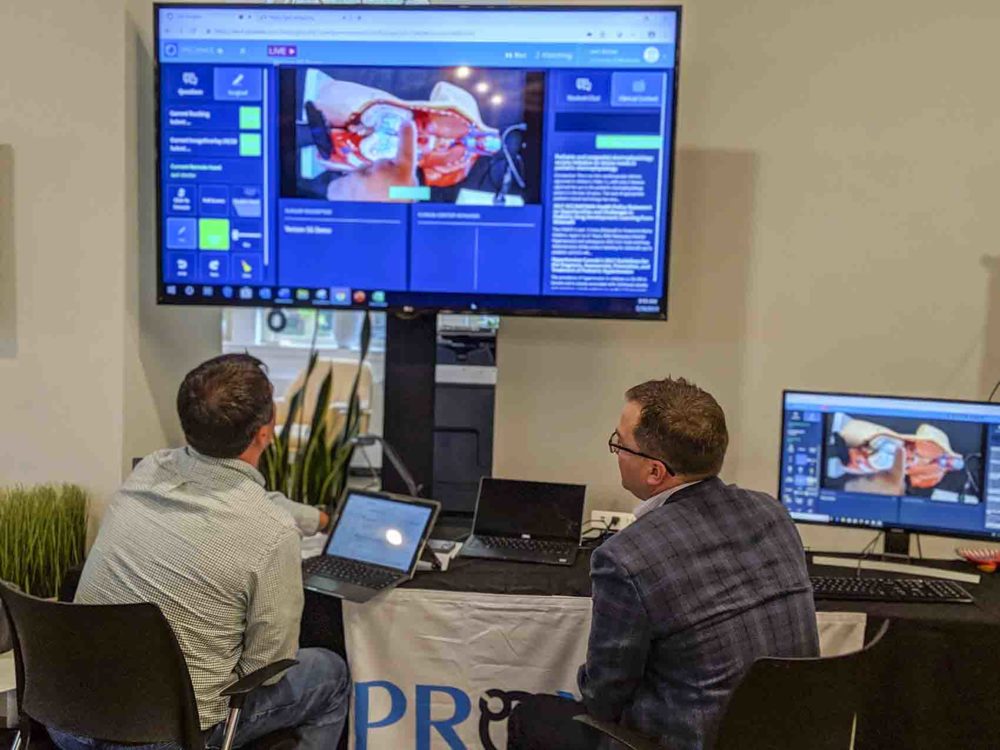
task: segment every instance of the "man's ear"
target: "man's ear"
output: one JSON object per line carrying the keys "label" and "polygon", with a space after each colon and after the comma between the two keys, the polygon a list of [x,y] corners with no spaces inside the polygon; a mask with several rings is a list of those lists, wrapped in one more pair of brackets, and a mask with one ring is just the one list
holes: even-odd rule
{"label": "man's ear", "polygon": [[646,477],[647,484],[651,486],[655,486],[667,479],[668,475],[663,464],[658,461],[651,461],[649,470]]}
{"label": "man's ear", "polygon": [[273,423],[269,423],[259,428],[256,434],[254,440],[261,449],[266,449],[273,439]]}

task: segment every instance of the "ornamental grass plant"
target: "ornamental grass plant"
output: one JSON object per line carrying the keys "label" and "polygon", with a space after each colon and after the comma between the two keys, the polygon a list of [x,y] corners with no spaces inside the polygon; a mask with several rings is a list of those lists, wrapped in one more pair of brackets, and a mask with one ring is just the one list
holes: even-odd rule
{"label": "ornamental grass plant", "polygon": [[86,553],[88,496],[79,486],[49,484],[30,487],[0,488],[0,580],[9,581],[28,593],[40,597],[56,597],[68,570],[82,563]]}

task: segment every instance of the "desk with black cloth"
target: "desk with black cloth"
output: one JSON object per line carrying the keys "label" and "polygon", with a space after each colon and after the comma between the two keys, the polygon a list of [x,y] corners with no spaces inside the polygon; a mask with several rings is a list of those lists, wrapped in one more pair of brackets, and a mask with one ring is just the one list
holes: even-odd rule
{"label": "desk with black cloth", "polygon": [[[868,697],[866,710],[859,719],[855,748],[862,750],[897,748],[908,750],[944,750],[948,748],[1000,748],[1000,712],[997,708],[995,681],[1000,672],[1000,576],[984,575],[981,585],[965,585],[977,601],[973,604],[920,604],[868,602],[818,601],[817,610],[867,613],[869,637],[885,617],[893,621],[884,652],[882,689]],[[421,572],[403,586],[417,589],[527,595],[590,596],[589,554],[581,554],[573,567],[563,567],[457,558],[447,572]],[[345,654],[339,599],[306,592],[301,641],[303,646],[324,646]],[[810,574],[841,576],[854,574],[851,570],[810,565]],[[934,561],[921,564],[968,572],[973,569],[963,563]],[[893,574],[863,570],[863,577],[888,577]]]}
{"label": "desk with black cloth", "polygon": [[[1000,575],[983,574],[981,584],[961,584],[976,598],[974,604],[924,604],[832,601],[817,601],[817,609],[824,611],[862,611],[868,614],[868,634],[885,618],[893,620],[884,651],[882,690],[868,696],[866,714],[860,718],[855,747],[864,750],[879,748],[904,748],[911,750],[958,748],[1000,748],[1000,712],[996,707],[995,681],[1000,672]],[[976,572],[970,565],[957,561],[920,561],[920,565],[964,572]],[[853,570],[810,565],[810,574],[839,576],[854,575]],[[862,577],[897,577],[882,571],[862,571]]]}
{"label": "desk with black cloth", "polygon": [[[406,588],[443,591],[530,595],[590,596],[589,553],[581,553],[573,566],[556,566],[458,557],[451,561],[447,572],[430,571],[417,573],[414,578],[400,586]],[[319,646],[331,649],[342,655],[346,653],[341,612],[341,600],[306,590],[300,642],[301,647]]]}

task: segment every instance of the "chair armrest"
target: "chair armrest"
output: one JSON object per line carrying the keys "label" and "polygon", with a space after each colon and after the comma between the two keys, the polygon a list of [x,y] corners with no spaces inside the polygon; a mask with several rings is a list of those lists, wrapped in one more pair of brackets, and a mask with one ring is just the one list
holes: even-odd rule
{"label": "chair armrest", "polygon": [[290,659],[284,659],[265,666],[236,681],[221,692],[221,696],[232,697],[231,706],[236,699],[242,699],[249,693],[256,689],[275,676],[298,664],[298,660]]}
{"label": "chair armrest", "polygon": [[574,717],[574,720],[589,726],[622,744],[631,750],[663,750],[657,739],[646,736],[613,722],[598,720],[586,714],[581,714]]}

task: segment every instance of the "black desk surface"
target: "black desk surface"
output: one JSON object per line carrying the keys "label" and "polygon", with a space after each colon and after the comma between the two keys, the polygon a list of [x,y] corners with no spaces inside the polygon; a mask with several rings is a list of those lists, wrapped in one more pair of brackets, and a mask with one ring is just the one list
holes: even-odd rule
{"label": "black desk surface", "polygon": [[[550,566],[499,561],[462,558],[454,559],[446,572],[420,572],[403,586],[409,588],[506,594],[584,596],[590,596],[589,552],[582,550],[573,566]],[[817,609],[824,611],[862,611],[874,617],[920,621],[959,622],[1000,624],[1000,572],[993,574],[983,574],[981,584],[962,584],[975,598],[975,604],[918,604],[822,600],[817,602]],[[978,572],[972,565],[959,561],[919,561],[919,565],[970,573]],[[810,563],[809,570],[812,575],[853,576],[855,571],[838,567],[817,566]],[[900,577],[892,573],[864,570],[861,577]],[[839,556],[820,552],[825,556]]]}
{"label": "black desk surface", "polygon": [[589,551],[581,551],[573,566],[560,566],[458,557],[452,560],[446,572],[428,571],[418,572],[412,580],[402,585],[407,588],[452,591],[472,591],[484,593],[533,595],[590,596]]}

